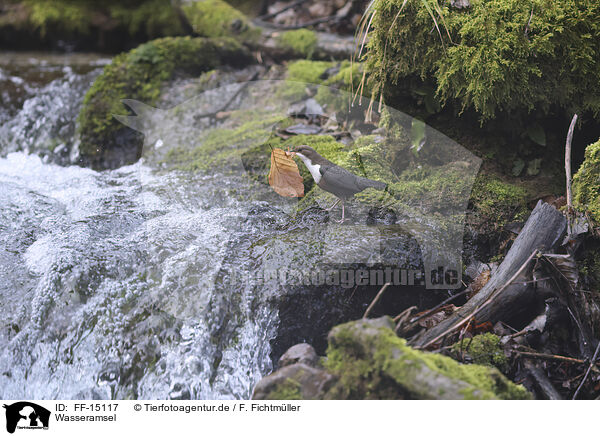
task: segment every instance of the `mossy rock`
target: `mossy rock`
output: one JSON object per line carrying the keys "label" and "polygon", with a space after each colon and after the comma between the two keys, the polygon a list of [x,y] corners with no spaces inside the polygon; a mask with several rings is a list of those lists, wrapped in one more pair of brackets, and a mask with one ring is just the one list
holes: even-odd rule
{"label": "mossy rock", "polygon": [[502,229],[509,221],[514,220],[524,219],[529,211],[527,207],[528,193],[526,189],[519,185],[505,181],[492,174],[481,172],[475,181],[471,195],[472,210],[477,216],[476,220],[483,229],[494,230]]}
{"label": "mossy rock", "polygon": [[314,31],[306,29],[298,29],[284,32],[279,35],[277,39],[277,43],[280,48],[290,51],[293,55],[310,59],[312,56],[317,46],[317,37]]}
{"label": "mossy rock", "polygon": [[155,103],[160,95],[162,85],[177,75],[196,75],[223,65],[242,66],[251,62],[252,58],[247,50],[234,40],[226,38],[214,38],[168,37],[146,43],[129,52],[116,56],[95,81],[85,96],[79,119],[81,136],[80,155],[82,164],[103,168],[114,167],[135,161],[140,155],[142,143],[140,135],[129,129],[114,118],[113,114],[128,115],[121,101],[125,99],[139,100],[147,104]]}
{"label": "mossy rock", "polygon": [[572,190],[575,207],[585,212],[598,224],[600,224],[600,140],[586,147],[585,156],[585,160],[573,178]]}
{"label": "mossy rock", "polygon": [[188,143],[171,148],[162,160],[163,167],[186,171],[209,173],[218,170],[222,171],[229,169],[240,170],[240,164],[243,164],[248,174],[258,181],[266,183],[266,175],[269,170],[271,147],[280,147],[279,138],[272,138],[271,133],[272,127],[282,120],[282,116],[274,115],[269,116],[258,113],[252,113],[252,119],[245,119],[202,132],[198,138],[198,146],[192,146]]}
{"label": "mossy rock", "polygon": [[486,334],[477,335],[471,338],[466,338],[454,344],[451,349],[453,356],[462,359],[468,359],[473,363],[481,365],[493,366],[499,369],[501,372],[505,373],[509,370],[508,360],[501,345],[499,337],[491,333],[484,333]]}
{"label": "mossy rock", "polygon": [[260,35],[261,31],[250,22],[245,15],[224,1],[220,0],[198,0],[184,4],[182,10],[193,29],[195,33],[201,36],[212,37],[231,37],[246,42],[254,40]]}
{"label": "mossy rock", "polygon": [[418,351],[409,347],[404,339],[398,337],[393,330],[394,324],[388,317],[375,320],[361,320],[340,325],[331,330],[328,339],[329,343],[325,368],[340,379],[324,397],[331,399],[530,399],[531,395],[526,389],[511,382],[495,368],[486,366],[461,364],[446,356]]}
{"label": "mossy rock", "polygon": [[[468,9],[453,9],[449,2],[439,2],[441,16],[427,7],[428,2],[397,0],[376,0],[371,8],[375,11],[369,40],[368,63],[375,84],[379,90],[399,86],[416,78],[432,84],[441,103],[456,101],[459,109],[473,108],[485,121],[501,113],[526,113],[534,110],[545,114],[558,107],[569,113],[600,112],[600,72],[595,61],[600,57],[600,3],[595,0],[534,0],[527,2],[516,0],[471,0]],[[432,20],[431,12],[436,16],[436,23]]]}

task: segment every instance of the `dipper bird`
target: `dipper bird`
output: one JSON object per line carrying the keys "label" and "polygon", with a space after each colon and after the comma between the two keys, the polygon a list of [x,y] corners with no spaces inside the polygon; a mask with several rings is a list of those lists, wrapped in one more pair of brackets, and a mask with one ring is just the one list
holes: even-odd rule
{"label": "dipper bird", "polygon": [[292,156],[297,155],[303,162],[311,174],[316,184],[322,189],[333,194],[337,197],[337,201],[327,210],[332,210],[341,200],[342,204],[342,218],[339,222],[343,222],[345,211],[344,202],[355,194],[369,188],[373,188],[381,190],[385,189],[387,185],[379,181],[372,180],[358,176],[324,158],[320,155],[312,148],[306,145],[300,145],[291,152]]}

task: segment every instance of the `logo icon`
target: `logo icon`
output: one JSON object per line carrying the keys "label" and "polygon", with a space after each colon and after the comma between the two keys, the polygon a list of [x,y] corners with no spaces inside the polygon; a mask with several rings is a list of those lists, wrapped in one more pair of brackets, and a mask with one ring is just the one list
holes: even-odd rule
{"label": "logo icon", "polygon": [[6,410],[6,428],[9,433],[14,433],[17,428],[22,429],[48,429],[51,412],[45,408],[34,403],[22,401],[24,402],[17,402],[10,405],[2,405]]}

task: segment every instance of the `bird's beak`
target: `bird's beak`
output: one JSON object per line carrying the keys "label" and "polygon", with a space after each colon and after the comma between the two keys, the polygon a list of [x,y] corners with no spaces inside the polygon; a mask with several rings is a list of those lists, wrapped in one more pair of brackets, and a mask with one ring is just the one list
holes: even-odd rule
{"label": "bird's beak", "polygon": [[287,151],[286,154],[287,156],[292,157],[292,158],[296,156],[296,152],[291,151]]}

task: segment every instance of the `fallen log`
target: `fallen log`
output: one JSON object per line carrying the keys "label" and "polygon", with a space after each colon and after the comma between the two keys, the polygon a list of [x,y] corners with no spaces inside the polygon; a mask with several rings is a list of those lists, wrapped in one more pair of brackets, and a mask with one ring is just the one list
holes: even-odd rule
{"label": "fallen log", "polygon": [[410,344],[419,348],[427,348],[450,334],[458,332],[461,328],[474,321],[478,323],[487,322],[495,323],[500,320],[504,321],[517,318],[525,311],[535,298],[535,284],[525,278],[531,275],[537,254],[549,251],[559,242],[565,233],[567,225],[565,217],[551,205],[539,201],[499,268],[484,287],[464,305],[448,318],[432,328],[422,332],[411,339]]}

